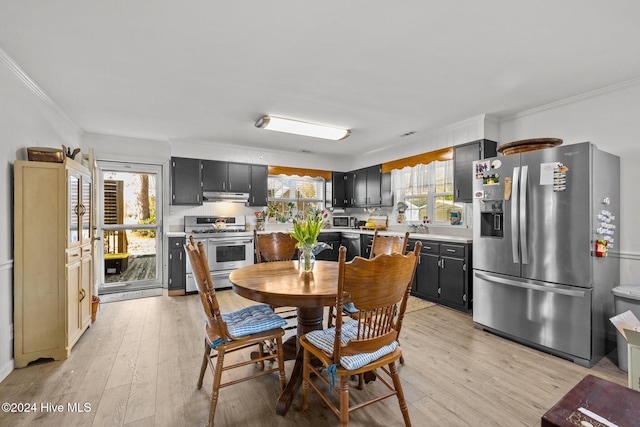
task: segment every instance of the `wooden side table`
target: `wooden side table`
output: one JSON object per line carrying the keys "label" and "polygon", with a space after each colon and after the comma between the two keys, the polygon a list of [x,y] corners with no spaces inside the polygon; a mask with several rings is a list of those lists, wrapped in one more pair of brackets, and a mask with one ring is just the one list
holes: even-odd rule
{"label": "wooden side table", "polygon": [[594,427],[604,427],[607,425],[600,422],[579,411],[579,408],[583,408],[595,414],[620,427],[627,426],[640,426],[640,392],[588,374],[560,400],[542,416],[541,427],[570,427],[577,426],[581,427],[590,425]]}

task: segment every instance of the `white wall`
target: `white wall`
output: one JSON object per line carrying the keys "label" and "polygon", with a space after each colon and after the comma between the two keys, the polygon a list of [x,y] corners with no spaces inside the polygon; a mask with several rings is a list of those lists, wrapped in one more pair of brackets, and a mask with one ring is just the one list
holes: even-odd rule
{"label": "white wall", "polygon": [[640,208],[640,199],[637,187],[640,182],[640,145],[638,139],[640,132],[639,120],[640,116],[640,81],[630,83],[584,95],[568,100],[518,114],[500,123],[500,141],[505,142],[541,137],[554,137],[563,139],[565,144],[589,141],[594,143],[600,149],[621,156],[621,216],[617,235],[618,247],[611,256],[621,256],[621,284],[640,283],[640,222],[634,217]]}
{"label": "white wall", "polygon": [[[0,51],[0,142],[0,164],[4,165],[0,187],[0,236],[13,236],[13,164],[15,160],[26,160],[26,147],[34,146],[49,147],[59,147],[63,144],[69,147],[78,147],[81,132],[44,94],[35,92],[26,83],[28,79],[1,48]],[[13,341],[12,337],[13,317],[13,239],[3,238],[0,242],[0,382],[13,370]]]}
{"label": "white wall", "polygon": [[487,114],[483,114],[440,128],[418,133],[405,137],[397,137],[395,141],[390,141],[385,148],[369,152],[355,158],[350,167],[343,170],[353,170],[390,161],[461,144],[481,139],[488,139],[499,142],[499,124],[496,118]]}

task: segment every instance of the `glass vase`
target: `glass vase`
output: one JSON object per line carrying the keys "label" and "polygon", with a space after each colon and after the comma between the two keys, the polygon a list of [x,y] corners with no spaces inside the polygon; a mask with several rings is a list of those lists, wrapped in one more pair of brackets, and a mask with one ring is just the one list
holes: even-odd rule
{"label": "glass vase", "polygon": [[305,272],[312,272],[315,262],[315,256],[313,252],[314,248],[315,248],[315,244],[311,245],[304,245],[300,247],[299,254],[299,268]]}

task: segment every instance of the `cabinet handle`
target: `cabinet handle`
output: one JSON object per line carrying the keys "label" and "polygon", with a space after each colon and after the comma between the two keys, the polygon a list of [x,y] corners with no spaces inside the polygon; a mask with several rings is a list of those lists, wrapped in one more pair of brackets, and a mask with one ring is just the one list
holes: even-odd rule
{"label": "cabinet handle", "polygon": [[82,302],[86,296],[86,293],[84,289],[81,289],[80,294],[81,294],[81,298],[80,298],[79,302]]}
{"label": "cabinet handle", "polygon": [[445,258],[441,259],[441,268],[443,269],[445,268],[445,264],[444,259]]}
{"label": "cabinet handle", "polygon": [[451,249],[447,249],[447,252],[455,253],[456,251],[457,250]]}

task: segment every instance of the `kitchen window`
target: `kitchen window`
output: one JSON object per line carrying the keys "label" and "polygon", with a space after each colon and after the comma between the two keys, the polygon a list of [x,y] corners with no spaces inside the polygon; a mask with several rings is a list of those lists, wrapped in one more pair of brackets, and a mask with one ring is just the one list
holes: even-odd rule
{"label": "kitchen window", "polygon": [[462,212],[463,204],[453,202],[453,160],[446,161],[434,161],[426,165],[422,164],[392,171],[392,186],[394,190],[396,200],[403,200],[408,206],[405,216],[407,222],[422,222],[427,216],[433,224],[449,224],[451,212]]}
{"label": "kitchen window", "polygon": [[278,175],[280,176],[268,176],[268,211],[274,215],[278,221],[285,222],[299,214],[310,210],[321,209],[324,205],[325,183],[324,179],[318,178]]}

